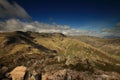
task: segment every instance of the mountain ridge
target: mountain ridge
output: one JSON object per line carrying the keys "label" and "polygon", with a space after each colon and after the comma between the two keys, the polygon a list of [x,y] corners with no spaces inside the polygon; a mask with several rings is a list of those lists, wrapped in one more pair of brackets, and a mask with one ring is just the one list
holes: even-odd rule
{"label": "mountain ridge", "polygon": [[[98,48],[79,40],[78,39],[69,37],[61,33],[47,33],[29,32],[31,31],[25,32],[20,31],[16,31],[14,32],[8,32],[0,33],[0,57],[1,62],[0,63],[1,67],[0,68],[0,73],[3,75],[1,77],[0,75],[0,79],[7,78],[9,78],[4,76],[15,68],[15,67],[20,66],[25,66],[28,70],[29,73],[33,74],[32,70],[33,72],[34,70],[37,74],[41,73],[40,74],[44,72],[46,74],[52,75],[53,76],[57,76],[52,74],[52,71],[56,73],[58,73],[55,71],[63,70],[64,72],[64,69],[67,70],[69,75],[74,74],[70,71],[72,71],[79,75],[83,74],[84,76],[79,79],[82,79],[85,75],[89,75],[88,78],[89,80],[90,76],[86,71],[87,71],[92,74],[92,78],[94,79],[95,73],[99,74],[98,77],[101,75],[107,73],[109,77],[111,73],[112,75],[116,76],[119,75],[120,71],[119,66],[120,68],[120,62],[116,57],[115,55],[110,55],[109,53],[105,52]],[[2,70],[2,67],[7,67],[6,73],[5,71],[1,72]],[[117,75],[112,74],[112,72],[115,72]],[[58,74],[61,75],[63,74]]]}

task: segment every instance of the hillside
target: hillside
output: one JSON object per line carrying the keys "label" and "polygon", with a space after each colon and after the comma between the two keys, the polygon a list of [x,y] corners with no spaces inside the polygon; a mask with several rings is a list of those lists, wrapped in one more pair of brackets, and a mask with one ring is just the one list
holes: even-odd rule
{"label": "hillside", "polygon": [[[118,59],[117,60],[115,55],[111,55],[107,52],[104,52],[104,50],[101,50],[95,46],[86,43],[81,40],[81,41],[74,38],[75,39],[72,39],[68,37],[61,33],[45,33],[29,32],[31,31],[25,32],[18,31],[14,32],[8,32],[0,33],[0,70],[1,76],[0,74],[0,79],[7,78],[8,80],[8,76],[5,76],[16,67],[19,66],[23,66],[27,67],[29,73],[26,74],[30,74],[34,76],[33,73],[35,70],[36,74],[45,74],[41,76],[49,75],[45,77],[54,76],[56,76],[58,80],[59,77],[56,75],[51,73],[59,73],[59,71],[62,71],[67,70],[67,74],[70,74],[67,76],[71,76],[75,78],[70,80],[78,80],[82,79],[84,80],[88,79],[93,80],[93,79],[97,80],[97,78],[106,79],[120,79],[117,77],[111,77],[111,75],[114,76],[120,76],[119,74],[120,72],[120,64],[119,66],[120,61]],[[74,74],[74,73],[79,76],[78,79],[74,76],[71,75]],[[102,78],[102,76],[104,73],[107,77]],[[57,74],[59,75],[63,75],[62,72],[61,74]],[[52,80],[56,80],[57,79],[50,79]],[[44,80],[48,80],[46,79],[41,79]],[[65,79],[61,79],[59,80],[64,80]]]}
{"label": "hillside", "polygon": [[120,53],[120,38],[103,38],[88,36],[75,36],[77,37],[73,36],[73,38],[74,38],[81,41],[86,43],[97,48],[98,48],[103,51],[111,54],[118,55],[119,57]]}

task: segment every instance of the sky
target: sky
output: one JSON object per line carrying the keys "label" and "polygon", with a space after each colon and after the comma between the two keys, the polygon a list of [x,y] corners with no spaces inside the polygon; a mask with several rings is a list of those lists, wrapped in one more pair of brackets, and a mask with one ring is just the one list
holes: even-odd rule
{"label": "sky", "polygon": [[[3,27],[0,28],[1,30],[5,30],[9,31],[9,25],[17,30],[22,30],[22,28],[26,30],[29,25],[30,29],[28,29],[28,30],[39,31],[37,32],[46,31],[52,32],[56,30],[57,31],[62,32],[67,34],[76,35],[81,35],[100,36],[120,36],[120,0],[0,0],[0,17],[1,21],[2,21],[0,25],[3,26],[3,24],[8,26],[8,27],[7,27],[3,29]],[[23,24],[18,28],[19,27],[14,27],[18,24]],[[7,21],[2,22],[3,19],[7,19]],[[38,30],[40,27],[41,31]],[[29,22],[24,22],[26,20]],[[10,23],[14,23],[15,24],[10,24]],[[25,26],[26,24],[27,26],[27,27]],[[56,27],[57,25],[57,29]]]}

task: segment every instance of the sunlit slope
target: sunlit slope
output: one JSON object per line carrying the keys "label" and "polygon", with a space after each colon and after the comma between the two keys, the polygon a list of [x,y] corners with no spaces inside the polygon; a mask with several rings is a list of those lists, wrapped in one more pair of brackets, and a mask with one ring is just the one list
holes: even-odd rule
{"label": "sunlit slope", "polygon": [[45,52],[49,53],[54,52],[53,50],[48,49],[45,47],[41,45],[39,45],[34,42],[34,38],[29,35],[28,33],[18,31],[16,32],[2,33],[0,33],[0,55],[8,54],[21,53],[25,53],[29,54],[36,53],[47,53]]}
{"label": "sunlit slope", "polygon": [[75,56],[81,58],[88,58],[95,61],[96,60],[101,60],[110,62],[111,61],[116,61],[115,56],[111,55],[110,55],[107,53],[94,47],[90,46],[90,45],[78,40],[69,38],[70,37],[67,37],[64,35],[60,33],[52,33],[54,34],[46,33],[42,33],[38,34],[34,33],[31,33],[31,36],[34,37],[34,40],[36,44],[38,44],[42,45],[47,48],[51,50],[52,50],[56,51],[58,55],[71,56]]}
{"label": "sunlit slope", "polygon": [[97,37],[85,36],[75,36],[77,37],[73,36],[71,37],[86,43],[94,47],[98,48],[103,51],[106,52],[116,55],[120,55],[120,38],[101,38]]}
{"label": "sunlit slope", "polygon": [[[17,32],[0,33],[0,65],[3,65],[7,67],[9,72],[15,68],[17,66],[25,66],[32,71],[33,70],[39,71],[38,72],[38,73],[44,70],[46,72],[56,71],[60,70],[69,69],[75,71],[85,72],[89,72],[95,75],[98,74],[103,74],[107,73],[111,74],[115,71],[118,75],[120,72],[120,61],[116,58],[117,57],[109,54],[110,53],[105,52],[102,50],[89,44],[88,44],[77,39],[68,37],[60,33],[43,33],[31,32],[27,32],[15,31]],[[3,73],[3,75],[6,75],[6,73]],[[89,73],[84,73],[87,74]]]}
{"label": "sunlit slope", "polygon": [[30,54],[39,54],[43,53],[47,54],[54,53],[61,56],[68,56],[73,57],[73,56],[81,58],[89,58],[89,59],[94,61],[98,60],[105,61],[110,62],[108,61],[117,62],[117,59],[116,61],[115,56],[112,56],[107,53],[104,52],[100,50],[85,43],[75,39],[72,39],[60,33],[44,33],[30,32],[26,32],[16,31],[18,32],[1,33],[0,36],[0,55],[11,54],[19,53],[23,54],[21,53]]}

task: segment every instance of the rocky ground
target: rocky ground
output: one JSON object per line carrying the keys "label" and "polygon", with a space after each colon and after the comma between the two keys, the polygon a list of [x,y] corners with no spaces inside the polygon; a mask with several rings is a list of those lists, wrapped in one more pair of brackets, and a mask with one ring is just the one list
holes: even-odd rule
{"label": "rocky ground", "polygon": [[[113,69],[113,70],[109,71],[109,69],[107,70],[106,68],[104,71],[104,67],[105,67],[109,66],[108,68],[110,67],[107,63],[101,62],[99,62],[99,65],[104,66],[102,67],[98,66],[97,67],[96,62],[93,62],[86,58],[82,59],[77,58],[77,57],[74,59],[70,59],[69,57],[64,59],[62,57],[62,60],[59,56],[55,55],[51,55],[47,56],[46,55],[34,54],[35,55],[30,54],[24,55],[18,54],[16,55],[12,55],[0,58],[3,62],[0,62],[0,79],[3,80],[37,80],[119,80],[120,78],[120,76],[119,71],[115,71],[115,70],[119,70],[119,66],[115,68],[115,65]],[[6,60],[8,57],[12,59],[8,61],[6,61]]]}
{"label": "rocky ground", "polygon": [[[10,35],[9,35],[5,33],[1,35],[0,36],[0,45],[1,49],[0,48],[1,53],[0,60],[0,80],[120,80],[120,61],[115,58],[115,56],[112,56],[97,49],[82,42],[72,39],[67,38],[65,35],[58,33],[53,34],[49,34],[41,33],[43,34],[28,32],[15,32]],[[46,43],[45,40],[49,40]],[[6,50],[6,53],[2,50]],[[10,37],[12,34],[12,38]]]}

